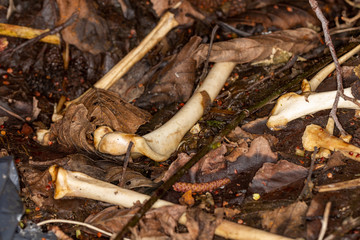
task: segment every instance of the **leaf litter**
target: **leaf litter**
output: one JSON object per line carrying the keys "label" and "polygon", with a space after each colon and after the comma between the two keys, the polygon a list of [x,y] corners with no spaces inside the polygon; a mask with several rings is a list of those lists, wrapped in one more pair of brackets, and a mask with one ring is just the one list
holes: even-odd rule
{"label": "leaf litter", "polygon": [[[221,188],[207,189],[212,192],[213,202],[207,210],[213,211],[214,206],[229,206],[228,211],[234,207],[234,213],[227,216],[239,222],[251,223],[247,216],[256,216],[262,219],[256,226],[274,233],[291,237],[304,237],[306,233],[308,239],[315,239],[320,230],[321,224],[319,218],[323,213],[324,202],[327,198],[321,193],[315,193],[315,197],[305,202],[294,201],[308,172],[308,164],[307,153],[304,157],[294,156],[295,148],[300,145],[299,140],[284,144],[288,140],[299,139],[299,134],[309,122],[323,122],[325,113],[319,113],[307,119],[299,119],[289,124],[288,129],[275,133],[261,127],[255,130],[245,126],[238,128],[225,138],[219,146],[200,160],[180,181],[191,184],[205,183],[227,178],[232,181]],[[54,200],[49,174],[45,169],[53,163],[117,184],[124,169],[116,162],[106,163],[96,155],[92,143],[92,133],[99,125],[109,125],[116,130],[135,133],[139,126],[151,119],[149,114],[126,103],[114,93],[96,89],[89,92],[88,98],[70,106],[61,122],[55,123],[52,127],[52,134],[56,135],[59,143],[66,148],[66,153],[81,151],[87,155],[70,155],[64,158],[45,157],[33,150],[32,129],[41,124],[33,121],[29,125],[19,124],[11,125],[9,120],[4,120],[6,135],[2,132],[1,139],[4,147],[11,145],[17,146],[10,151],[24,161],[17,165],[24,185],[22,192],[29,207],[42,207],[40,218],[54,214],[53,209],[62,209],[56,212],[57,216],[83,220],[92,212],[97,212],[96,220],[85,220],[104,228],[116,228],[111,232],[117,232],[122,228],[118,223],[127,221],[136,210],[121,210],[117,207],[109,207],[89,200],[77,199]],[[169,103],[185,101],[191,94],[199,74],[194,66],[205,62],[209,45],[201,44],[199,49],[194,52],[200,41],[198,37],[194,45],[189,44],[190,50],[178,46],[174,56],[165,60],[165,56],[149,56],[145,64],[153,63],[155,58],[162,59],[169,65],[158,66],[153,72],[152,80],[141,80],[143,75],[139,74],[134,82],[134,89],[138,83],[146,85],[142,105],[158,96],[157,105],[166,108]],[[228,61],[232,60],[242,63],[258,62],[269,59],[273,62],[279,55],[283,61],[289,58],[288,52],[295,54],[308,52],[318,46],[318,36],[313,30],[305,29],[279,31],[271,35],[260,35],[253,37],[229,40],[222,31],[218,37],[228,41],[215,43],[210,54],[210,61]],[[188,215],[190,220],[185,233],[185,227],[179,232],[175,216],[181,215],[183,209],[164,214],[164,210],[150,212],[132,232],[133,236],[139,237],[170,236],[175,239],[207,239],[214,234],[215,228],[222,215],[210,220],[203,216],[202,211],[195,209]],[[82,51],[96,53],[108,51],[109,47],[108,43],[114,44],[108,36],[106,19],[97,13],[106,3],[95,7],[86,5],[80,12],[81,20],[68,30],[73,38],[65,37],[65,41],[78,47],[72,49],[74,60],[81,64],[80,56]],[[280,10],[271,5],[259,10],[266,12],[260,19],[250,19],[248,23],[260,23],[267,30],[273,26],[286,29],[294,25],[308,23],[315,24],[314,18],[302,11],[301,7],[292,7],[293,12],[289,11],[289,5],[280,5]],[[334,154],[324,167],[314,172],[315,184],[319,185],[348,179],[355,175],[358,165]],[[128,168],[126,169],[125,186],[131,189],[140,189],[148,193],[157,186],[148,170],[151,164],[147,159],[141,158],[130,166],[143,169],[142,174]],[[345,231],[342,224],[349,220],[348,215],[359,216],[354,201],[337,192],[329,198],[335,203],[334,210],[340,220],[333,219],[330,226],[330,231]],[[164,182],[192,157],[193,151],[178,152],[170,161],[161,166],[151,166],[162,171]],[[28,97],[24,101],[27,107],[24,117],[30,116],[48,125],[53,102],[44,107],[41,101],[36,107]],[[209,20],[214,11],[197,11],[193,9],[180,11],[194,13],[195,18],[186,17],[178,21],[189,26],[198,19]],[[176,41],[171,35],[166,41],[173,47],[180,42],[180,38],[187,39],[182,46],[189,40],[191,35],[186,31],[179,30]],[[343,120],[353,124],[348,127],[350,132],[356,132],[358,120],[352,118],[352,113],[341,111]],[[252,16],[256,10],[249,10],[239,15],[238,21],[229,20],[228,24],[244,24],[244,16]],[[210,137],[215,128],[209,130],[202,128],[198,139]],[[295,15],[300,16],[302,20],[294,22],[279,20]],[[183,73],[185,83],[176,81],[170,76]],[[280,207],[274,207],[276,200],[280,202],[285,198],[291,202]],[[14,83],[7,85],[3,82],[4,95],[8,94]],[[210,112],[206,113],[218,119],[224,119],[226,115]],[[178,194],[170,190],[166,197],[178,200]],[[38,218],[35,213],[24,217],[24,221]],[[61,21],[66,20],[64,8],[60,8]],[[94,30],[96,39],[83,37]],[[134,3],[136,9],[143,12],[145,7]],[[260,193],[260,200],[253,200],[253,193]],[[14,42],[10,39],[0,41],[12,46]],[[307,63],[297,63],[295,67],[306,68]],[[39,115],[31,112],[38,107],[42,110]],[[41,96],[42,100],[55,102],[47,96]],[[211,108],[224,109],[228,106],[215,105]],[[183,91],[176,87],[172,87],[174,83],[184,87]],[[10,139],[23,139],[20,145]],[[353,192],[346,189],[346,193],[356,198]],[[81,72],[72,81],[80,81]],[[28,146],[30,152],[18,150]],[[322,165],[324,160],[317,160],[318,167]],[[70,65],[71,72],[75,69],[73,61]],[[71,227],[62,228],[71,234]],[[16,133],[13,129],[21,130],[18,126],[22,127],[23,131]],[[229,14],[220,3],[221,8],[225,14]],[[224,91],[235,90],[225,86]],[[44,48],[43,54],[47,55],[49,51]],[[355,145],[359,138],[354,134]],[[58,97],[57,89],[53,89],[54,94]],[[75,11],[73,6],[65,10]],[[31,165],[24,163],[30,158]],[[252,211],[250,204],[257,206]],[[195,197],[195,204],[199,204],[199,200]],[[94,82],[89,76],[86,81]],[[127,44],[134,44],[132,38]],[[6,76],[12,79],[16,74]],[[73,97],[79,94],[69,92]],[[144,13],[144,19],[150,19]],[[330,172],[334,178],[328,178]],[[193,2],[195,8],[200,6]],[[147,108],[151,110],[152,102]],[[249,121],[256,117],[250,116]],[[269,16],[275,17],[269,21]],[[245,11],[244,7],[238,11]]]}

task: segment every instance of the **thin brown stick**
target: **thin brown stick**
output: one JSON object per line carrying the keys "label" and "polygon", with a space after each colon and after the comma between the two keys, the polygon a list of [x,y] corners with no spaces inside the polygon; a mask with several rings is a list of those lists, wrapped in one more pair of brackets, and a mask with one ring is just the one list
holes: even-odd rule
{"label": "thin brown stick", "polygon": [[124,181],[127,167],[130,159],[131,149],[134,143],[131,141],[130,141],[124,160],[123,170],[122,175],[119,182],[119,186],[122,187],[124,186]]}
{"label": "thin brown stick", "polygon": [[346,132],[343,128],[337,117],[336,113],[339,100],[340,96],[346,100],[351,101],[360,106],[360,105],[356,100],[344,95],[343,83],[342,76],[342,69],[338,60],[334,46],[331,39],[330,32],[329,34],[328,22],[322,11],[319,6],[317,1],[315,0],[309,0],[309,2],[313,10],[316,14],[322,25],[323,30],[326,44],[329,48],[332,57],[336,68],[337,84],[337,93],[335,98],[334,103],[329,116],[334,120],[336,126],[339,130],[342,136],[344,136],[348,134]]}
{"label": "thin brown stick", "polygon": [[210,40],[209,47],[205,63],[204,64],[203,70],[201,75],[200,78],[200,82],[202,82],[205,78],[208,72],[209,59],[210,57],[211,51],[213,44],[213,40],[214,42],[215,35],[219,27],[220,26],[216,25],[215,26],[212,31]]}
{"label": "thin brown stick", "polygon": [[331,202],[329,202],[331,201],[327,202],[324,212],[322,223],[321,231],[320,232],[318,238],[318,240],[323,240],[324,237],[327,229],[328,223],[330,212],[331,206]]}
{"label": "thin brown stick", "polygon": [[313,183],[311,177],[312,179],[312,176],[314,168],[316,158],[316,154],[317,154],[319,149],[316,147],[315,146],[311,159],[311,163],[309,169],[307,178],[304,183],[304,186],[298,198],[299,201],[305,199],[309,198],[311,196],[314,184]]}

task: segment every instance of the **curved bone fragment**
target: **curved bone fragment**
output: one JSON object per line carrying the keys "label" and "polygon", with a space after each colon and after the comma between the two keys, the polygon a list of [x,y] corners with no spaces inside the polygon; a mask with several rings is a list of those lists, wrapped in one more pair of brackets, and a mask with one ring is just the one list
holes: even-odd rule
{"label": "curved bone fragment", "polygon": [[[144,202],[151,197],[131,190],[124,189],[117,186],[91,177],[83,173],[65,170],[61,167],[53,166],[48,168],[55,186],[55,192],[54,199],[60,199],[64,197],[76,197],[92,199],[118,205],[129,208],[133,206],[136,201]],[[245,240],[250,239],[257,240],[261,240],[265,239],[270,240],[291,240],[288,238],[284,237],[246,226],[225,220],[221,220],[223,221],[216,227],[215,234],[228,239],[234,239]],[[159,200],[152,206],[155,208],[161,208],[159,207],[174,205],[173,203],[163,200]],[[187,221],[186,212],[179,219],[179,224],[186,224]]]}
{"label": "curved bone fragment", "polygon": [[328,149],[332,151],[339,151],[347,157],[360,162],[360,148],[357,147],[338,138],[331,134],[325,129],[315,124],[312,124],[307,126],[304,132],[302,139],[302,143],[305,150],[310,151],[314,151],[314,147]]}
{"label": "curved bone fragment", "polygon": [[[271,130],[278,130],[282,129],[286,127],[287,123],[297,118],[323,110],[332,108],[335,99],[336,91],[328,91],[330,92],[325,92],[300,95],[292,92],[284,95],[279,98],[275,106],[272,111],[268,120],[267,125]],[[359,109],[359,107],[351,101],[347,101],[340,97],[338,108]],[[351,88],[344,89],[344,94],[350,97],[354,97],[351,92]]]}
{"label": "curved bone fragment", "polygon": [[183,107],[167,122],[159,128],[150,133],[145,135],[142,137],[135,135],[118,132],[112,132],[106,133],[105,127],[101,127],[95,130],[94,135],[95,148],[100,152],[115,155],[121,155],[126,153],[128,144],[132,141],[134,145],[131,153],[144,155],[156,161],[164,161],[176,150],[178,145],[183,137],[202,116],[207,106],[213,101],[220,91],[236,64],[231,62],[221,62],[215,64],[201,86],[195,91],[193,95]]}

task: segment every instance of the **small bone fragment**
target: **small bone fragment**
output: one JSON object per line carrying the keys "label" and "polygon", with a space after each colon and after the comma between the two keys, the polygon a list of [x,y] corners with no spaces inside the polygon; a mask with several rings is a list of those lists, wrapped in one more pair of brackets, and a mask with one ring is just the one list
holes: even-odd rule
{"label": "small bone fragment", "polygon": [[[55,193],[54,198],[59,199],[65,197],[76,197],[87,198],[122,206],[127,208],[132,207],[134,203],[138,201],[143,202],[149,199],[151,197],[131,190],[124,189],[112,184],[98,180],[80,172],[68,171],[61,167],[53,166],[48,169],[55,184]],[[215,234],[228,239],[249,240],[247,239],[257,240],[261,240],[265,239],[270,240],[291,240],[288,238],[260,230],[225,220],[224,220],[216,227]],[[164,206],[174,205],[173,203],[163,200],[158,200],[152,207],[157,208]],[[179,224],[186,224],[187,220],[185,212],[179,219]]]}
{"label": "small bone fragment", "polygon": [[[286,127],[287,124],[291,121],[309,114],[315,113],[319,111],[332,108],[335,99],[336,91],[328,91],[330,92],[325,92],[300,95],[293,92],[285,94],[279,98],[275,106],[272,111],[268,120],[267,125],[271,130],[280,130]],[[338,108],[359,109],[357,105],[350,101],[347,101],[340,97]],[[344,94],[350,97],[354,97],[351,92],[351,88],[344,89]]]}
{"label": "small bone fragment", "polygon": [[343,155],[356,161],[360,161],[360,148],[346,142],[341,139],[334,136],[320,126],[313,124],[307,126],[304,132],[302,139],[302,143],[305,150],[310,151],[314,151],[314,147],[320,148],[324,148],[328,149],[332,151],[340,151]]}

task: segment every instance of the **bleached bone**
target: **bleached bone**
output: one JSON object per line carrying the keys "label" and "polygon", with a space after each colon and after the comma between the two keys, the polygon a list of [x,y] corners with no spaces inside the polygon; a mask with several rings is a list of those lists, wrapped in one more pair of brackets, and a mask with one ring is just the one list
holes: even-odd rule
{"label": "bleached bone", "polygon": [[360,148],[357,147],[338,138],[331,134],[325,129],[315,124],[312,124],[307,126],[304,132],[302,139],[302,143],[305,150],[310,151],[314,151],[314,147],[328,149],[332,151],[340,151],[343,155],[356,161],[360,161]]}
{"label": "bleached bone", "polygon": [[215,64],[200,87],[195,92],[185,105],[167,122],[159,128],[141,137],[137,135],[118,132],[112,132],[112,130],[107,127],[101,127],[95,130],[94,137],[95,148],[101,152],[114,155],[121,155],[126,153],[129,142],[131,141],[135,144],[131,151],[135,154],[140,154],[144,155],[156,161],[164,161],[176,150],[179,143],[188,130],[200,119],[209,103],[213,101],[220,91],[236,64],[231,62],[221,62]]}
{"label": "bleached bone", "polygon": [[[271,130],[279,130],[286,127],[287,123],[297,118],[323,110],[332,108],[335,99],[336,91],[328,91],[330,92],[313,93],[301,95],[292,92],[284,95],[279,98],[275,106],[272,111],[268,120],[267,125]],[[347,101],[340,97],[338,108],[359,109],[357,105],[350,101]],[[351,92],[351,88],[344,89],[344,94],[350,97],[354,97]]]}
{"label": "bleached bone", "polygon": [[[80,172],[68,171],[61,167],[53,166],[48,169],[55,184],[55,193],[54,198],[59,199],[65,197],[74,197],[87,198],[105,202],[129,208],[133,206],[136,201],[144,202],[151,197],[131,190],[124,189],[112,184],[98,180]],[[237,224],[226,220],[224,220],[216,227],[215,234],[228,239],[249,240],[247,239],[260,240],[266,239],[269,240],[291,240],[288,238],[284,237],[246,226]],[[162,200],[158,200],[153,206],[155,208],[159,208],[165,206],[176,205],[170,202]],[[179,224],[186,224],[187,220],[185,212],[179,219]]]}

